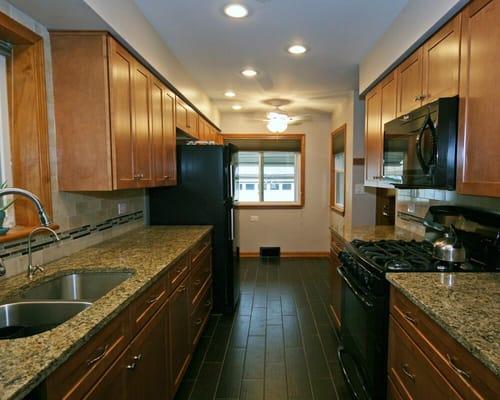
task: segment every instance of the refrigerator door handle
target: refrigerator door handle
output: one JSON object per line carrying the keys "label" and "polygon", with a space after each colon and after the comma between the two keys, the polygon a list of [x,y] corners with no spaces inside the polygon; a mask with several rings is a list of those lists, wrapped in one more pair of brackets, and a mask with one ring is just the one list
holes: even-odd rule
{"label": "refrigerator door handle", "polygon": [[233,175],[233,164],[230,164],[229,167],[229,176],[230,184],[229,182],[230,191],[230,195],[231,199],[234,199],[234,189],[233,184],[234,186]]}
{"label": "refrigerator door handle", "polygon": [[234,208],[231,208],[230,215],[230,239],[234,241],[235,237],[235,234],[234,229],[235,231],[234,222]]}

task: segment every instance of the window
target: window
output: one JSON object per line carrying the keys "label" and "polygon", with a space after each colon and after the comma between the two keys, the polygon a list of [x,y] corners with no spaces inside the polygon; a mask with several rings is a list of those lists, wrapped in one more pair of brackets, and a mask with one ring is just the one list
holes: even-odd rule
{"label": "window", "polygon": [[332,210],[342,214],[344,213],[345,197],[345,145],[346,125],[343,125],[331,134],[331,161],[330,206]]}
{"label": "window", "polygon": [[256,208],[302,208],[304,203],[305,134],[288,134],[272,135],[268,133],[262,134],[232,134],[226,133],[224,137],[224,143],[236,146],[237,150],[233,157],[234,186],[235,190],[234,197],[236,207],[249,209]]}
{"label": "window", "polygon": [[300,153],[292,152],[252,151],[253,152],[239,151],[236,157],[236,164],[235,183],[241,188],[244,184],[244,189],[238,192],[235,200],[240,203],[258,202],[293,203],[297,202],[298,194],[294,189],[298,187],[296,183],[299,176],[298,170]]}

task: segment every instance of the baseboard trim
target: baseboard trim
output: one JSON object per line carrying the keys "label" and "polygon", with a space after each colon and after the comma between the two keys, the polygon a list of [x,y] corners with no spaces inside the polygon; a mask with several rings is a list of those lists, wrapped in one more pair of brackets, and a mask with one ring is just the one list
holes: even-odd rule
{"label": "baseboard trim", "polygon": [[[329,257],[330,252],[281,252],[281,258],[325,258]],[[240,252],[240,258],[260,258],[260,252]]]}

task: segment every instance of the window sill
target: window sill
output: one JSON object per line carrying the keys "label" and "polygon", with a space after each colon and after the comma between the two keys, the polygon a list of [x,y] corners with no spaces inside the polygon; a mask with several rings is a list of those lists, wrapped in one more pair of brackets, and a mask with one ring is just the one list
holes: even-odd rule
{"label": "window sill", "polygon": [[304,207],[304,205],[300,203],[235,203],[235,208],[238,209],[300,209]]}
{"label": "window sill", "polygon": [[[10,228],[8,232],[4,235],[0,235],[0,243],[8,242],[18,240],[29,236],[30,232],[37,226],[28,227],[22,226],[16,226],[11,228]],[[59,226],[51,223],[50,228],[51,228],[55,230],[59,229]]]}
{"label": "window sill", "polygon": [[330,208],[333,211],[343,216],[345,215],[345,208],[341,207],[343,208],[333,205],[331,205]]}

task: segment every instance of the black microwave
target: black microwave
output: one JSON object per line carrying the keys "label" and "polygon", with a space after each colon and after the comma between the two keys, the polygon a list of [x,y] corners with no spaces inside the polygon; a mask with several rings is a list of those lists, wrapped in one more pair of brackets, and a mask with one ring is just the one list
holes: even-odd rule
{"label": "black microwave", "polygon": [[456,153],[458,114],[458,96],[447,98],[441,98],[389,122],[384,125],[383,178],[385,182],[394,184],[398,188],[427,188],[451,190],[455,190],[456,166]]}

